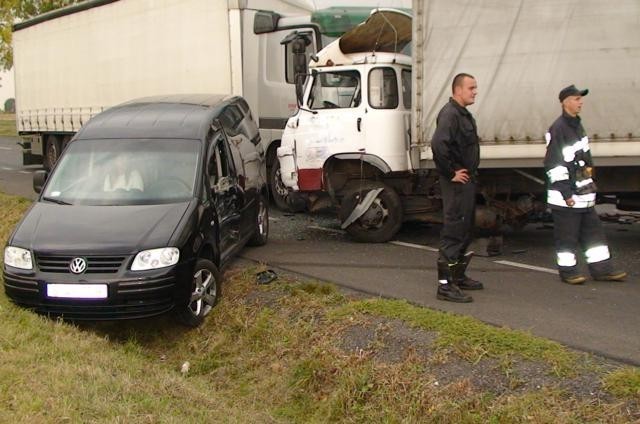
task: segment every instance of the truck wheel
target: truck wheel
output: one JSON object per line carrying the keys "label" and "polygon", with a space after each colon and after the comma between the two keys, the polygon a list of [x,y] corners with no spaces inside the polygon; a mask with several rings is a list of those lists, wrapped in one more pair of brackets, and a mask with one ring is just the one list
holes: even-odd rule
{"label": "truck wheel", "polygon": [[269,175],[269,186],[275,206],[280,210],[287,212],[291,211],[287,202],[287,198],[290,190],[286,187],[282,181],[279,161],[276,159],[273,163]]}
{"label": "truck wheel", "polygon": [[50,171],[53,167],[57,161],[60,155],[61,151],[61,143],[59,138],[55,136],[51,135],[46,138],[45,150],[43,164],[45,168]]}
{"label": "truck wheel", "polygon": [[177,314],[180,321],[184,324],[190,327],[197,327],[203,323],[206,317],[218,302],[221,294],[221,286],[220,288],[221,277],[217,267],[209,259],[198,259],[193,272],[193,277],[191,285],[191,294],[186,304],[178,305]]}
{"label": "truck wheel", "polygon": [[61,148],[60,153],[64,152],[69,142],[71,141],[72,137],[71,135],[66,135],[68,136],[64,136],[61,143]]}
{"label": "truck wheel", "polygon": [[400,197],[394,189],[381,182],[365,181],[360,184],[355,184],[345,192],[340,205],[340,219],[343,223],[351,214],[362,198],[372,189],[383,188],[364,214],[345,229],[357,242],[376,243],[387,242],[393,238],[400,228],[403,221],[403,212]]}
{"label": "truck wheel", "polygon": [[247,243],[250,246],[261,246],[267,243],[269,231],[269,222],[268,205],[265,197],[260,194],[257,205],[255,227],[254,233]]}

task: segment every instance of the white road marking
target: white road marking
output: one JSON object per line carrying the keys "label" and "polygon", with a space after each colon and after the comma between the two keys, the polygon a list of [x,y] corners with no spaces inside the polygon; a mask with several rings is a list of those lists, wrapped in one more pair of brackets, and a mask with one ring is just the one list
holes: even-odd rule
{"label": "white road marking", "polygon": [[522,268],[544,272],[552,274],[558,274],[557,270],[541,267],[514,262],[510,261],[502,260],[493,261],[496,262],[494,263]]}
{"label": "white road marking", "polygon": [[[558,274],[557,270],[525,264],[504,260],[495,260],[494,263],[521,268],[543,272],[557,275]],[[434,252],[438,252],[438,249],[428,246],[409,243],[398,241],[391,241],[388,243],[396,245]]]}
{"label": "white road marking", "polygon": [[14,168],[5,167],[1,167],[0,169],[7,171],[12,171],[13,169]]}
{"label": "white road marking", "polygon": [[425,250],[433,252],[438,252],[438,249],[428,246],[409,243],[398,241],[391,241],[388,243],[392,244],[406,247],[417,248],[415,249]]}
{"label": "white road marking", "polygon": [[0,150],[13,150],[12,148],[8,147],[0,146]]}
{"label": "white road marking", "polygon": [[307,226],[307,228],[312,229],[320,230],[323,231],[338,234],[343,234],[346,232],[343,230],[341,230],[330,228],[319,226],[313,225],[311,226]]}
{"label": "white road marking", "polygon": [[275,222],[279,221],[279,218],[271,217],[269,217],[269,221],[271,221]]}
{"label": "white road marking", "polygon": [[32,172],[28,171],[19,171],[19,173],[24,174],[32,174]]}

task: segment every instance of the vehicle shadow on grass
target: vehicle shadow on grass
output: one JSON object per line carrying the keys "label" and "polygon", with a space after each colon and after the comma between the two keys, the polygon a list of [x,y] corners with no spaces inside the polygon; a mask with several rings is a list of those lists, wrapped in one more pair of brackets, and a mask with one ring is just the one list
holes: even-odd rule
{"label": "vehicle shadow on grass", "polygon": [[173,346],[191,338],[191,331],[197,330],[185,326],[178,323],[174,313],[171,311],[161,315],[147,318],[127,320],[111,321],[69,321],[82,331],[89,332],[119,344],[129,344],[133,343],[143,348],[148,348],[152,349],[159,344]]}

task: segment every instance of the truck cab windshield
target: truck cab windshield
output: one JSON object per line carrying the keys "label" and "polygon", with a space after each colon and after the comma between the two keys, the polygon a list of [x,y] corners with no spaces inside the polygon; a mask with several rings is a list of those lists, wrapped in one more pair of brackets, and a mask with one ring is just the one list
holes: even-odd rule
{"label": "truck cab windshield", "polygon": [[139,140],[81,140],[70,143],[66,152],[50,177],[42,198],[47,201],[63,204],[100,205],[129,205],[169,203],[185,201],[193,198],[201,147],[201,143],[196,140]]}

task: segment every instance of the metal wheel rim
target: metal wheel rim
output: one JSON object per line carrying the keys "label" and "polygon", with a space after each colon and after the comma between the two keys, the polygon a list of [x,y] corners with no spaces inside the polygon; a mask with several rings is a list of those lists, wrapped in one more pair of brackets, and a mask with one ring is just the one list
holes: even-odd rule
{"label": "metal wheel rim", "polygon": [[[379,229],[383,226],[386,219],[389,215],[389,210],[384,205],[384,204],[380,198],[376,196],[376,198],[371,205],[367,211],[363,215],[363,216],[358,219],[362,227]],[[365,219],[366,216],[369,212],[374,204],[380,208],[382,212],[382,217],[374,223],[373,220]]]}
{"label": "metal wheel rim", "polygon": [[281,171],[279,167],[275,172],[274,175],[274,187],[277,194],[282,197],[286,197],[288,195],[288,191],[284,185],[281,178]]}
{"label": "metal wheel rim", "polygon": [[205,317],[211,310],[214,307],[217,295],[217,285],[213,275],[208,269],[200,269],[193,275],[193,280],[194,289],[192,293],[188,310],[196,317]]}

